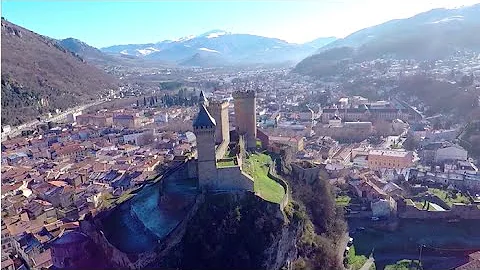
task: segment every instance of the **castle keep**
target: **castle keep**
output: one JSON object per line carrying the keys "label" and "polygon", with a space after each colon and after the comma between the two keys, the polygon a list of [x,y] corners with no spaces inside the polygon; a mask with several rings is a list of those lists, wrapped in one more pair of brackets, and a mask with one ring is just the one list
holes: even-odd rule
{"label": "castle keep", "polygon": [[256,147],[257,128],[256,127],[256,93],[252,89],[247,91],[237,91],[232,94],[234,99],[235,121],[235,126],[237,131],[240,136],[245,136],[246,144],[247,149],[252,149]]}

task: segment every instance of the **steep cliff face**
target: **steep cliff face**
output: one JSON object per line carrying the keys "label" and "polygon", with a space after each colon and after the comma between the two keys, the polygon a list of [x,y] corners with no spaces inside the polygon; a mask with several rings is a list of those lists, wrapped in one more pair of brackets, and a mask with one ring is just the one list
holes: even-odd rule
{"label": "steep cliff face", "polygon": [[204,202],[189,222],[185,233],[180,242],[168,255],[153,262],[147,267],[162,268],[201,269],[279,269],[297,258],[297,249],[296,244],[302,233],[303,227],[302,221],[287,218],[280,209],[278,204],[270,203],[256,196],[252,193],[223,193],[207,195]]}
{"label": "steep cliff face", "polygon": [[[299,218],[297,211],[290,205],[285,208],[285,212],[281,211],[279,205],[264,200],[250,192],[229,193],[224,192],[215,194],[199,194],[194,204],[180,223],[165,237],[154,242],[151,250],[137,252],[133,249],[128,249],[124,246],[119,247],[109,242],[108,237],[112,230],[118,230],[123,226],[120,222],[117,229],[112,223],[108,226],[102,226],[104,216],[88,217],[80,223],[83,232],[87,234],[103,252],[108,261],[110,267],[120,268],[141,269],[145,268],[154,269],[280,269],[290,266],[298,257],[299,250],[303,245],[306,225],[309,221],[303,212],[303,218]],[[125,238],[131,239],[138,233],[125,231]],[[159,213],[151,212],[152,216]],[[134,240],[131,245],[137,245]]]}

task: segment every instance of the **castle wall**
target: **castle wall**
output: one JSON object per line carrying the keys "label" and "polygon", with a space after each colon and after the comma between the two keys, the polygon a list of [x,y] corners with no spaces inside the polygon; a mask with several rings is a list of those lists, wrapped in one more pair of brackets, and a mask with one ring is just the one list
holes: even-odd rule
{"label": "castle wall", "polygon": [[204,162],[198,161],[198,182],[200,187],[203,188],[214,188],[215,186],[215,179],[217,179],[217,170],[215,162]]}
{"label": "castle wall", "polygon": [[241,171],[240,166],[233,166],[231,167],[218,168],[218,179],[216,185],[216,189],[223,190],[243,190],[254,191],[254,180],[248,175]]}
{"label": "castle wall", "polygon": [[269,177],[274,180],[281,185],[284,189],[285,193],[281,201],[279,203],[281,211],[282,210],[288,205],[290,198],[290,190],[287,182],[284,180],[279,176],[277,174],[275,170],[275,163],[274,163],[270,165],[268,173],[268,177]]}
{"label": "castle wall", "polygon": [[411,205],[406,205],[405,211],[401,212],[399,215],[400,218],[411,219],[476,219],[474,220],[480,219],[480,209],[475,205],[453,205],[451,210],[441,211],[433,211],[421,210]]}
{"label": "castle wall", "polygon": [[191,160],[188,160],[186,165],[187,173],[187,178],[198,178],[197,164],[197,160],[193,159],[189,159]]}

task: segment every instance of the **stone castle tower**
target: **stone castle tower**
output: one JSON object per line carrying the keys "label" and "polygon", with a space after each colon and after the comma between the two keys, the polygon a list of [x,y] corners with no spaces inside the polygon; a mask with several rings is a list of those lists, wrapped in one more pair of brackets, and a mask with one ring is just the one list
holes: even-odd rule
{"label": "stone castle tower", "polygon": [[256,147],[256,137],[257,133],[256,120],[256,93],[252,89],[247,91],[237,91],[232,94],[234,101],[235,119],[235,123],[236,129],[239,135],[244,135],[247,148],[251,149]]}
{"label": "stone castle tower", "polygon": [[200,109],[196,119],[193,123],[194,132],[196,136],[197,143],[198,167],[198,171],[199,187],[207,187],[214,185],[217,178],[215,143],[215,136],[216,124],[215,120],[208,111],[204,103],[200,103]]}
{"label": "stone castle tower", "polygon": [[215,141],[216,144],[220,144],[224,141],[227,145],[230,141],[230,135],[229,120],[228,111],[229,103],[226,101],[210,101],[207,108],[209,112],[216,122]]}

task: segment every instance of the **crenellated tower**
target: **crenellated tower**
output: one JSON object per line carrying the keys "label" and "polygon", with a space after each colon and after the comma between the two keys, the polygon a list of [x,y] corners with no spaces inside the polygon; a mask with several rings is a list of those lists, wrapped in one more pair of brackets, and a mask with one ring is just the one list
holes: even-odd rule
{"label": "crenellated tower", "polygon": [[235,126],[237,131],[239,135],[243,135],[245,138],[247,148],[251,149],[256,147],[256,137],[257,133],[256,118],[256,92],[252,90],[246,91],[235,91],[232,95],[234,99],[235,121]]}
{"label": "crenellated tower", "polygon": [[230,137],[228,109],[229,105],[228,101],[211,100],[207,108],[209,112],[216,122],[215,141],[216,144],[220,144],[224,142],[227,144],[230,142]]}

